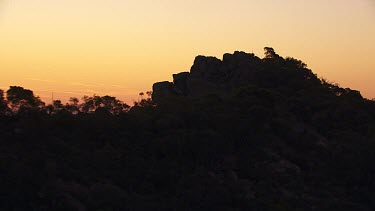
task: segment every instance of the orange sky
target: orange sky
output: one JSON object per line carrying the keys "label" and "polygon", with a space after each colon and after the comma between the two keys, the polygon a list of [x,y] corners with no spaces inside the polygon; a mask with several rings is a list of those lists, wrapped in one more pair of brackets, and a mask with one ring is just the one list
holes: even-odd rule
{"label": "orange sky", "polygon": [[130,103],[138,98],[138,92],[151,90],[152,84],[157,81],[172,80],[171,74],[189,70],[196,55],[209,55],[221,58],[224,53],[238,50],[253,52],[262,58],[264,46],[271,46],[282,56],[291,56],[304,61],[318,75],[343,86],[359,90],[366,98],[375,98],[375,0],[271,0],[267,1],[251,0],[160,0],[156,1],[146,0],[0,0],[0,89],[7,89],[11,85],[18,85],[32,90],[46,102],[50,102],[53,91],[55,99],[66,100],[69,96],[80,97],[94,94],[101,95],[108,94]]}

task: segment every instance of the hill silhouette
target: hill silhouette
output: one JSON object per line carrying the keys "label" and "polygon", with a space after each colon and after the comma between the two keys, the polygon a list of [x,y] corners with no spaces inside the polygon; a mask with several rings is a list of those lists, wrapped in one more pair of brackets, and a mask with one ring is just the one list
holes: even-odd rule
{"label": "hill silhouette", "polygon": [[34,95],[32,91],[18,86],[13,86],[5,92],[0,90],[0,210],[365,210],[374,210],[375,172],[375,102],[362,97],[358,91],[344,88],[317,77],[302,61],[290,57],[284,58],[267,46],[264,58],[242,52],[224,55],[222,60],[213,57],[197,56],[190,71],[173,75],[173,82],[154,83],[152,92],[140,93],[142,99],[131,107],[111,96],[85,96],[81,102],[73,97],[67,105],[57,100],[48,106]]}

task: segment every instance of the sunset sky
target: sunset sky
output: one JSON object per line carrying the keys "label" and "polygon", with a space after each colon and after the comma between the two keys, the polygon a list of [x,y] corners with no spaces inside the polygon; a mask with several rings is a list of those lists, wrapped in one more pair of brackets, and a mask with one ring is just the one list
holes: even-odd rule
{"label": "sunset sky", "polygon": [[239,50],[255,53],[258,57],[263,57],[263,47],[268,46],[273,47],[277,53],[284,57],[289,56],[302,60],[319,76],[346,87],[359,90],[366,98],[375,98],[375,0],[239,0],[58,0],[0,0],[0,89],[7,90],[10,85],[18,85],[32,90],[46,102],[51,102],[52,91],[55,99],[65,100],[69,97],[81,97],[85,95],[112,95],[129,103],[138,99],[138,92],[151,90],[152,84],[157,81],[172,80],[172,73],[189,71],[196,55],[207,55],[221,58],[224,53]]}

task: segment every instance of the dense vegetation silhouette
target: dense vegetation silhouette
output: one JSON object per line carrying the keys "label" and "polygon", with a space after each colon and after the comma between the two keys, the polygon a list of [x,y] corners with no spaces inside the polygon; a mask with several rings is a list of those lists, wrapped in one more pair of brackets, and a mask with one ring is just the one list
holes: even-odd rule
{"label": "dense vegetation silhouette", "polygon": [[81,101],[74,97],[65,105],[58,99],[47,105],[30,90],[17,86],[12,86],[5,92],[0,89],[0,210],[197,210],[375,210],[375,101],[363,98],[358,92],[318,78],[302,61],[290,57],[284,58],[275,53],[274,49],[266,47],[264,58],[242,52],[224,55],[223,60],[211,57],[197,56],[190,72],[175,74],[173,82],[154,83],[153,92],[140,93],[142,98],[131,107],[112,96],[85,96]]}

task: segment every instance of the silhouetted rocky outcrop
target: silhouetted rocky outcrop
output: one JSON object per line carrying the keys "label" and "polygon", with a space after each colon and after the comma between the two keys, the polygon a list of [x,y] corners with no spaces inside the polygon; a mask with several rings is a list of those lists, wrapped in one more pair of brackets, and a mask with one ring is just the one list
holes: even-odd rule
{"label": "silhouetted rocky outcrop", "polygon": [[153,88],[153,101],[158,102],[161,96],[185,96],[193,98],[211,94],[215,94],[219,96],[224,97],[228,94],[241,87],[252,84],[260,87],[271,88],[277,88],[289,86],[289,88],[302,88],[300,87],[291,87],[296,85],[305,86],[308,79],[311,82],[320,83],[318,78],[308,69],[304,66],[299,65],[300,61],[290,58],[284,59],[275,53],[266,52],[266,56],[263,60],[253,54],[237,51],[232,54],[227,53],[223,55],[223,59],[220,60],[214,57],[198,56],[196,57],[192,66],[190,72],[184,72],[173,75],[173,83],[169,83],[163,82],[164,86],[157,82]]}

